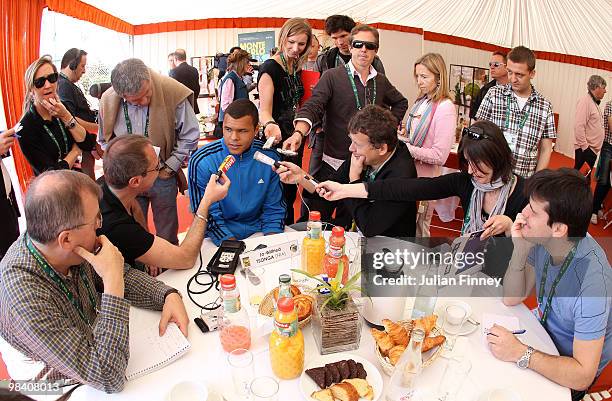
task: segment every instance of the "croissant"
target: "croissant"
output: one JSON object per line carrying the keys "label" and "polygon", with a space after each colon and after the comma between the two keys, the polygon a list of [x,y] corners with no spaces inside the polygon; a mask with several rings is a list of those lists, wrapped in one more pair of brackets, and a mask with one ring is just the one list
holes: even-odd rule
{"label": "croissant", "polygon": [[370,331],[375,340],[383,355],[387,355],[390,349],[394,347],[394,343],[387,333],[373,328],[371,328]]}
{"label": "croissant", "polygon": [[386,331],[389,335],[393,341],[395,345],[401,345],[405,347],[408,345],[409,336],[407,330],[403,326],[388,319],[383,319],[382,322],[384,326]]}
{"label": "croissant", "polygon": [[434,337],[426,337],[423,342],[422,347],[422,352],[424,352],[428,351],[433,348],[442,344],[445,340],[445,336],[441,335]]}
{"label": "croissant", "polygon": [[399,360],[404,351],[405,351],[406,347],[401,345],[397,345],[395,346],[389,350],[388,356],[391,363],[391,364],[395,366]]}
{"label": "croissant", "polygon": [[417,320],[413,320],[413,327],[417,328],[418,327],[422,328],[425,332],[425,337],[427,338],[431,331],[434,327],[436,323],[437,319],[438,316],[434,314],[427,316],[421,318]]}

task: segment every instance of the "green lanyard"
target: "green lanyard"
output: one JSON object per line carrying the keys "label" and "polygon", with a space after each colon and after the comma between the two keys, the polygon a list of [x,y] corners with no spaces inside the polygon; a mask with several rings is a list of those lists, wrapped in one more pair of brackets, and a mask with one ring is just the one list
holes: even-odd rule
{"label": "green lanyard", "polygon": [[[528,108],[523,114],[519,123],[518,132],[522,131],[525,124],[529,116],[531,107],[531,104],[528,100]],[[507,106],[505,112],[505,129],[507,130],[509,127],[510,108],[511,106],[511,96],[507,96]]]}
{"label": "green lanyard", "polygon": [[[128,133],[129,134],[133,134],[132,125],[128,113],[127,103],[124,99],[123,104],[123,109],[126,126]],[[149,121],[149,114],[150,106],[147,106],[147,113],[145,126],[144,135],[146,137],[148,137]]]}
{"label": "green lanyard", "polygon": [[340,57],[338,53],[336,56],[335,63],[335,67],[338,67],[340,65],[346,65],[346,63],[344,63],[344,62]]}
{"label": "green lanyard", "polygon": [[281,52],[280,57],[287,74],[288,74],[291,85],[290,91],[292,96],[292,104],[291,106],[294,111],[296,109],[300,99],[302,95],[299,90],[299,79],[297,75],[297,69],[295,65],[294,68],[293,73],[290,73],[289,70],[288,65],[283,52]]}
{"label": "green lanyard", "polygon": [[[576,247],[575,245],[568,254],[565,259],[563,264],[552,285],[550,291],[544,310],[541,315],[540,319],[542,326],[546,323],[548,315],[550,311],[552,300],[555,294],[556,288],[562,277],[568,268],[573,259],[576,252]],[[539,287],[538,302],[538,310],[542,304],[545,289],[545,285],[547,277],[547,273],[550,261],[550,257],[548,257],[545,263],[542,275],[542,279]]]}
{"label": "green lanyard", "polygon": [[[66,155],[68,154],[68,138],[63,124],[59,118],[55,117],[61,130],[64,142],[65,152],[62,152],[60,145],[50,129],[46,126],[43,121],[43,127],[46,132],[56,146],[59,154],[58,161],[62,159]],[[34,115],[34,108],[32,103],[30,106],[30,110]]]}
{"label": "green lanyard", "polygon": [[[351,72],[349,65],[345,63],[345,66],[349,80],[351,84],[356,102],[357,110],[361,110],[362,108],[359,98],[354,78]],[[373,81],[373,96],[371,104],[375,104],[376,100],[377,92],[376,78],[374,76]],[[367,98],[364,91],[365,104],[367,104]],[[367,89],[367,82],[365,88],[363,89]]]}
{"label": "green lanyard", "polygon": [[[28,250],[42,269],[58,286],[62,291],[66,297],[76,309],[78,313],[85,323],[91,324],[86,317],[81,304],[74,296],[66,284],[62,279],[48,263],[32,243],[31,239],[26,234],[26,245]],[[80,276],[87,290],[90,301],[95,310],[96,305],[96,299],[90,286],[83,268],[79,269]]]}

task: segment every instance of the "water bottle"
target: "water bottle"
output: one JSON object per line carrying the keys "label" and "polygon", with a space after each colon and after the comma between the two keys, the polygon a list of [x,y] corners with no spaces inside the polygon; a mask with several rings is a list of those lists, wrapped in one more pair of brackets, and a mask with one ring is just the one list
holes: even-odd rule
{"label": "water bottle", "polygon": [[419,288],[416,295],[412,313],[412,319],[419,319],[425,316],[428,316],[434,313],[434,309],[437,301],[438,293],[438,280],[437,271],[438,273],[437,265],[431,265],[428,266],[425,276],[421,280],[426,280]]}
{"label": "water bottle", "polygon": [[422,370],[422,345],[425,335],[424,329],[419,328],[414,328],[412,332],[409,344],[396,365],[388,385],[386,396],[386,401],[407,401],[411,400],[414,394],[416,386],[416,381]]}

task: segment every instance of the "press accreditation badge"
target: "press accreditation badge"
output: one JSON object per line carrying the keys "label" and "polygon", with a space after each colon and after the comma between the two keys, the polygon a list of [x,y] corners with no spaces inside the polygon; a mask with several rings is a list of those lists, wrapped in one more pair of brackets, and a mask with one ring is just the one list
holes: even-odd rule
{"label": "press accreditation badge", "polygon": [[508,129],[504,129],[503,132],[505,138],[510,148],[513,153],[516,151],[516,147],[518,139],[518,132],[514,130]]}

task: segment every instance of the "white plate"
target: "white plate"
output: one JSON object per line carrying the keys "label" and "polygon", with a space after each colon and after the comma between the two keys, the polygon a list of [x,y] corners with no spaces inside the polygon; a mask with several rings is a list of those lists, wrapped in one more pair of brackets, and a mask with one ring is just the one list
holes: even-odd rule
{"label": "white plate", "polygon": [[[305,369],[310,369],[316,367],[321,367],[328,363],[332,363],[338,361],[352,359],[356,362],[362,363],[367,374],[366,380],[373,388],[374,396],[373,401],[379,400],[382,394],[383,388],[383,379],[378,369],[370,362],[364,358],[353,354],[343,353],[334,353],[336,354],[322,355],[317,356],[309,360],[305,367],[304,371],[300,377],[299,386],[304,399],[309,400],[315,400],[309,396],[314,392],[320,390],[319,386],[305,373]],[[365,398],[360,398],[360,400],[365,401]]]}
{"label": "white plate", "polygon": [[457,334],[460,336],[466,336],[472,333],[478,329],[479,325],[476,325],[470,322],[471,318],[473,319],[471,306],[467,303],[462,301],[456,300],[449,300],[441,304],[437,304],[435,313],[439,316],[436,325],[442,328],[444,323],[446,307],[452,305],[456,305],[466,310],[467,311],[468,319],[463,325],[461,331]]}

